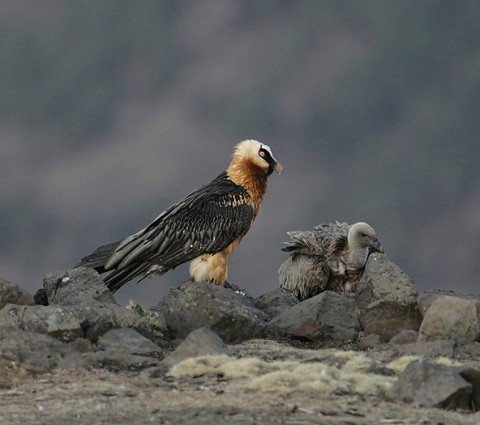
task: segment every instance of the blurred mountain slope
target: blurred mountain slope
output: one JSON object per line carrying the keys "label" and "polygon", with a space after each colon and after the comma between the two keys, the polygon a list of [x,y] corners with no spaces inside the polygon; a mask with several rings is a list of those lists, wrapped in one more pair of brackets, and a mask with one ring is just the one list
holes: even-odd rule
{"label": "blurred mountain slope", "polygon": [[[136,232],[172,203],[215,176],[227,166],[233,145],[244,138],[256,138],[270,145],[286,170],[281,176],[272,176],[261,214],[230,262],[230,280],[257,294],[278,285],[276,270],[285,257],[279,250],[288,230],[309,228],[323,221],[367,221],[378,231],[389,257],[413,277],[420,289],[441,287],[476,293],[480,195],[478,189],[480,78],[480,6],[477,2],[411,1],[261,1],[142,1],[114,0],[71,2],[65,0],[19,1],[2,4],[0,46],[0,177],[0,268],[2,275],[32,290],[40,286],[42,276],[51,270],[68,267],[97,246]],[[126,287],[119,296],[149,302],[188,277],[185,267],[175,273]]]}

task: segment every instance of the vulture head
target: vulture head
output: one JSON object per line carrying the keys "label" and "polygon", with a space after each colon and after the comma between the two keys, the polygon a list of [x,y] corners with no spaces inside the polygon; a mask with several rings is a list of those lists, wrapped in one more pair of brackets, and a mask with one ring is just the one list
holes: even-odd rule
{"label": "vulture head", "polygon": [[268,176],[275,170],[279,175],[283,169],[282,166],[275,158],[270,147],[255,140],[245,140],[236,145],[233,155],[233,162],[243,163],[247,162],[262,170]]}
{"label": "vulture head", "polygon": [[361,250],[367,248],[371,251],[377,251],[383,253],[385,252],[384,248],[382,244],[376,235],[375,230],[371,226],[363,222],[359,222],[353,225],[352,225],[348,233],[348,244],[350,248]]}

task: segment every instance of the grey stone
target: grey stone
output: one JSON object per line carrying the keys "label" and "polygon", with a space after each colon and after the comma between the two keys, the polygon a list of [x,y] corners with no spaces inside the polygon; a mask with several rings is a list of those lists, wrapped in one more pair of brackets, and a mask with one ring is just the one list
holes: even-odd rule
{"label": "grey stone", "polygon": [[224,287],[231,290],[232,291],[236,294],[241,296],[248,306],[249,305],[253,305],[254,298],[253,297],[249,292],[235,284],[227,282],[225,282]]}
{"label": "grey stone", "polygon": [[164,358],[164,349],[156,344],[133,329],[129,328],[117,328],[109,331],[100,337],[97,342],[97,346],[99,350],[108,351],[125,352],[130,354],[148,357],[160,358]]}
{"label": "grey stone", "polygon": [[142,325],[141,329],[142,329],[141,333],[149,338],[155,343],[163,347],[168,345],[166,341],[169,337],[169,332],[163,311],[155,308],[146,310],[141,306],[133,301],[130,301],[126,308],[135,313],[140,318],[140,322]]}
{"label": "grey stone", "polygon": [[165,318],[172,337],[183,339],[192,331],[201,327],[206,327],[215,331],[227,344],[253,338],[263,337],[273,330],[268,324],[268,315],[250,305],[248,301],[241,295],[221,286],[205,282],[201,282],[188,285],[182,289],[180,294],[176,296],[170,306],[164,310]]}
{"label": "grey stone", "polygon": [[384,254],[374,253],[369,258],[366,265],[364,274],[357,288],[356,298],[358,307],[360,311],[359,320],[366,334],[377,334],[387,341],[402,330],[407,329],[419,330],[421,317],[417,304],[417,292],[413,283],[400,268],[388,260]]}
{"label": "grey stone", "polygon": [[426,358],[445,357],[453,358],[455,353],[455,345],[453,341],[449,340],[438,340],[426,342],[420,341],[411,343],[397,344],[393,344],[391,345],[400,356],[407,355],[414,355]]}
{"label": "grey stone", "polygon": [[418,296],[417,302],[419,310],[423,317],[434,301],[445,296],[454,297],[469,300],[474,300],[480,303],[480,296],[473,294],[467,294],[457,293],[452,290],[436,289],[429,289]]}
{"label": "grey stone", "polygon": [[79,352],[72,347],[49,336],[22,330],[12,326],[0,326],[0,357],[17,364],[32,372],[46,372],[51,371],[56,368],[67,369],[80,369],[90,368],[89,363],[82,356]]}
{"label": "grey stone", "polygon": [[460,345],[456,347],[456,352],[462,359],[466,358],[468,359],[472,359],[476,360],[480,358],[480,342],[474,342],[472,343],[468,343],[464,345]]}
{"label": "grey stone", "polygon": [[369,335],[364,337],[360,339],[356,347],[360,350],[368,350],[377,347],[382,343],[382,339],[379,335],[371,334]]}
{"label": "grey stone", "polygon": [[478,412],[480,408],[480,370],[474,368],[467,365],[465,366],[461,366],[457,369],[461,377],[463,378],[472,385],[472,393],[471,404],[470,408],[475,412]]}
{"label": "grey stone", "polygon": [[296,305],[285,311],[278,316],[271,320],[271,324],[284,330],[288,335],[298,339],[312,341],[326,340],[348,342],[355,340],[360,327],[355,301],[354,294],[325,291]]}
{"label": "grey stone", "polygon": [[263,311],[271,318],[277,316],[287,309],[301,302],[296,298],[294,294],[284,289],[280,288],[277,288],[273,290],[263,294],[258,297],[254,299],[253,303],[255,307]]}
{"label": "grey stone", "polygon": [[175,350],[164,359],[161,363],[163,367],[168,368],[188,358],[210,355],[223,354],[230,355],[231,351],[217,334],[208,328],[203,327],[193,331],[177,346]]}
{"label": "grey stone", "polygon": [[43,281],[43,285],[48,301],[48,305],[79,306],[84,306],[97,307],[108,306],[111,304],[117,305],[111,291],[107,288],[97,272],[90,268],[80,267],[68,270],[54,272],[46,275]]}
{"label": "grey stone", "polygon": [[428,290],[420,294],[417,299],[417,303],[419,311],[423,318],[428,310],[435,300],[444,296],[453,296],[457,295],[452,291],[444,290],[439,290],[433,289],[435,290]]}
{"label": "grey stone", "polygon": [[66,342],[81,338],[87,338],[95,342],[102,335],[111,329],[123,327],[132,327],[148,337],[148,328],[142,320],[134,313],[122,307],[103,308],[64,306],[20,306],[9,304],[0,311],[0,325],[12,325],[24,330],[46,334]]}
{"label": "grey stone", "polygon": [[459,370],[455,368],[437,364],[433,364],[425,361],[412,361],[399,376],[392,388],[390,394],[392,399],[398,400],[399,399],[405,402],[424,407],[437,407],[449,409],[459,409],[466,410],[471,408],[471,402],[473,391],[472,385],[462,377]]}
{"label": "grey stone", "polygon": [[0,309],[8,304],[27,305],[34,305],[35,303],[32,295],[15,284],[3,279],[0,279]]}
{"label": "grey stone", "polygon": [[155,358],[131,354],[125,352],[105,351],[99,351],[93,353],[87,354],[87,358],[93,367],[98,368],[104,368],[113,372],[126,371],[137,371],[158,366],[159,360]]}
{"label": "grey stone", "polygon": [[392,344],[407,344],[414,343],[417,341],[418,333],[417,331],[410,329],[406,329],[408,330],[402,330],[391,338],[389,342]]}
{"label": "grey stone", "polygon": [[118,328],[109,331],[98,339],[97,345],[98,351],[87,355],[88,359],[93,366],[106,368],[110,370],[125,370],[136,371],[157,365],[159,361],[164,355],[164,350],[160,347],[134,330],[129,328]]}
{"label": "grey stone", "polygon": [[418,339],[421,341],[430,341],[438,339],[450,339],[459,344],[463,344],[473,342],[479,339],[480,333],[479,304],[477,300],[448,296],[442,296],[434,301],[430,307],[426,312],[421,325]]}

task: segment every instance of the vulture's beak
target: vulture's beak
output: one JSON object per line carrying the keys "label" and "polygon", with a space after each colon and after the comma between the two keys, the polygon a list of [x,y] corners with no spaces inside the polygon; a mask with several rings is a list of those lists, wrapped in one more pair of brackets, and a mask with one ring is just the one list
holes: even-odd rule
{"label": "vulture's beak", "polygon": [[276,161],[273,168],[274,168],[274,172],[275,171],[280,175],[282,173],[283,169],[283,167],[281,163]]}
{"label": "vulture's beak", "polygon": [[378,238],[379,237],[374,237],[372,240],[372,248],[376,251],[380,252],[381,253],[385,253],[384,247],[383,246],[381,242]]}

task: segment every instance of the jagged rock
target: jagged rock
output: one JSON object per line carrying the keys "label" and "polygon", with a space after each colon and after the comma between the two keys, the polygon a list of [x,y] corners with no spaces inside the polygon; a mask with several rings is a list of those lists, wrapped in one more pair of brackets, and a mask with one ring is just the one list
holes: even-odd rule
{"label": "jagged rock", "polygon": [[295,338],[303,340],[314,341],[325,340],[349,342],[355,340],[360,329],[354,294],[346,293],[339,293],[331,291],[325,291],[296,305],[285,311],[278,316],[271,320],[271,324],[282,329],[289,335]]}
{"label": "jagged rock", "polygon": [[72,341],[78,338],[87,338],[95,342],[102,335],[113,328],[130,327],[137,330],[148,337],[150,332],[146,323],[134,313],[122,307],[102,308],[66,306],[20,306],[8,304],[0,312],[0,325],[12,325],[24,330],[47,334],[65,342]]}
{"label": "jagged rock", "polygon": [[8,304],[27,305],[34,305],[35,303],[33,298],[31,294],[26,291],[22,289],[17,285],[6,280],[0,278],[0,309]]}
{"label": "jagged rock", "polygon": [[280,288],[277,288],[273,290],[259,296],[260,297],[255,298],[253,302],[255,307],[263,311],[271,318],[273,318],[277,316],[287,309],[299,303],[299,301],[294,294],[284,289]]}
{"label": "jagged rock", "polygon": [[267,324],[268,316],[256,308],[243,296],[223,287],[205,282],[187,284],[173,300],[169,307],[164,310],[166,322],[171,334],[175,338],[185,338],[191,331],[202,327],[206,327],[214,331],[227,343],[239,342],[246,339],[265,336],[268,332],[274,330]]}
{"label": "jagged rock", "polygon": [[470,299],[448,296],[442,296],[434,301],[430,307],[426,312],[421,325],[418,339],[421,341],[429,341],[439,339],[449,339],[461,344],[472,342],[480,339],[480,333],[479,302],[474,299]]}
{"label": "jagged rock", "polygon": [[97,272],[90,268],[81,267],[63,271],[59,271],[47,274],[43,280],[43,285],[48,301],[48,305],[79,306],[101,307],[111,304],[118,305],[115,300],[111,291],[107,288]]}
{"label": "jagged rock", "polygon": [[229,348],[224,343],[220,337],[214,332],[208,328],[202,327],[191,332],[178,346],[174,351],[162,360],[161,365],[166,369],[186,359],[186,358],[220,354],[230,355],[231,353]]}
{"label": "jagged rock", "polygon": [[164,350],[160,347],[134,330],[129,328],[118,328],[109,331],[99,338],[97,345],[99,351],[87,355],[88,359],[93,366],[107,368],[111,370],[138,370],[157,365],[159,361],[164,355]]}
{"label": "jagged rock", "polygon": [[412,403],[417,406],[430,407],[439,407],[449,409],[459,409],[466,410],[471,408],[473,389],[472,384],[468,382],[461,376],[460,371],[456,368],[437,364],[433,364],[425,361],[411,361],[399,376],[392,388],[390,395],[392,399],[399,399],[408,403]]}
{"label": "jagged rock", "polygon": [[57,340],[49,336],[33,332],[24,331],[12,326],[0,326],[0,357],[17,364],[32,372],[47,372],[56,368],[67,369],[90,368],[89,364],[78,351],[68,345]]}
{"label": "jagged rock", "polygon": [[417,306],[417,292],[413,283],[400,268],[388,260],[384,254],[374,253],[369,258],[366,265],[364,274],[358,286],[356,295],[357,305],[360,311],[359,319],[365,333],[379,335],[387,341],[402,330],[407,329],[419,330],[421,322],[421,316]]}

